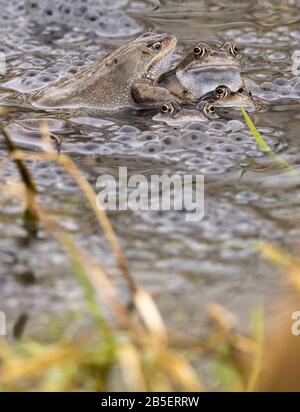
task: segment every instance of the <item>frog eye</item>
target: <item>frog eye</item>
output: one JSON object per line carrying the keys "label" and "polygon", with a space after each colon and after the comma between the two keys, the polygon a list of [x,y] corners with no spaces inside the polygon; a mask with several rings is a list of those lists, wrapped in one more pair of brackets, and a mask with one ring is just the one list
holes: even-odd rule
{"label": "frog eye", "polygon": [[198,57],[200,57],[204,56],[204,55],[206,51],[205,47],[203,46],[197,46],[199,45],[195,46],[193,50],[193,54]]}
{"label": "frog eye", "polygon": [[160,51],[162,48],[162,44],[161,42],[157,42],[151,45],[151,49],[156,52]]}
{"label": "frog eye", "polygon": [[165,103],[167,104],[165,104],[161,107],[161,111],[162,113],[166,113],[171,112],[171,108],[170,108],[169,104]]}
{"label": "frog eye", "polygon": [[238,55],[237,54],[239,53],[239,50],[236,45],[231,45],[229,51],[230,49],[230,52],[234,57]]}
{"label": "frog eye", "polygon": [[216,98],[220,99],[223,98],[227,97],[228,96],[228,92],[227,88],[223,86],[219,86],[215,91]]}
{"label": "frog eye", "polygon": [[215,106],[211,104],[207,104],[204,109],[207,114],[213,114],[217,111],[216,110]]}

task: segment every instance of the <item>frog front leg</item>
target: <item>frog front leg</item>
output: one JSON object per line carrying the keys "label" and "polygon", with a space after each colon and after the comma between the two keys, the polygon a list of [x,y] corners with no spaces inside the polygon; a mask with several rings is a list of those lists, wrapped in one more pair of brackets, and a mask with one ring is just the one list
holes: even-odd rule
{"label": "frog front leg", "polygon": [[166,88],[155,85],[152,80],[148,79],[142,79],[137,81],[132,85],[131,94],[133,99],[136,103],[146,105],[144,106],[157,107],[162,106],[166,102],[173,101],[180,105],[183,101],[182,98]]}

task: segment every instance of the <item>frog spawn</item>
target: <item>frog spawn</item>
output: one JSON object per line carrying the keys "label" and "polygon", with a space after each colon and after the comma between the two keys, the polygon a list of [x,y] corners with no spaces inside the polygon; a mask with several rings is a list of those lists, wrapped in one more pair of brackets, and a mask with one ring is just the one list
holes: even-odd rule
{"label": "frog spawn", "polygon": [[[121,9],[128,4],[128,0],[114,0],[113,2],[106,0],[71,0],[4,0],[7,4],[7,14],[14,16],[22,16],[26,25],[26,20],[42,26],[49,24],[66,25],[72,27],[76,26],[78,31],[89,31],[95,32],[98,36],[117,37],[126,35],[135,35],[141,31],[141,27]],[[4,20],[9,20],[9,16],[8,18]]]}
{"label": "frog spawn", "polygon": [[[223,31],[220,35],[229,38],[233,38],[241,47],[246,60],[250,63],[249,68],[245,70],[246,80],[246,85],[253,93],[257,97],[269,103],[275,103],[287,99],[299,100],[300,96],[300,84],[299,61],[299,46],[300,32],[299,28],[293,29],[287,26],[281,26],[275,27],[271,30],[259,35],[249,27]],[[269,68],[269,71],[261,71],[255,70],[256,64],[259,68],[263,65]]]}
{"label": "frog spawn", "polygon": [[[8,83],[3,82],[6,87],[14,89],[20,92],[29,92],[46,86],[64,77],[71,76],[84,66],[93,62],[109,52],[105,44],[101,45],[97,37],[112,38],[126,36],[133,36],[143,31],[142,27],[122,9],[127,5],[128,0],[118,0],[111,2],[103,0],[4,0],[4,11],[0,17],[0,31],[3,35],[3,40],[0,44],[0,52],[4,53],[7,59],[11,56],[15,56],[13,65],[8,64],[8,70],[10,74]],[[14,21],[14,26],[10,23]]]}
{"label": "frog spawn", "polygon": [[[190,122],[183,127],[171,127],[155,121],[149,122],[149,127],[144,131],[142,127],[123,124],[118,125],[112,121],[88,117],[70,118],[68,122],[51,119],[42,118],[18,120],[9,124],[6,129],[20,146],[26,145],[41,146],[40,135],[41,126],[44,121],[48,122],[51,133],[60,136],[62,151],[73,156],[87,155],[96,162],[103,156],[133,156],[143,160],[152,159],[162,163],[175,165],[180,164],[181,169],[188,173],[199,173],[211,176],[221,174],[243,163],[247,157],[260,158],[263,154],[256,144],[251,133],[242,122],[237,120],[225,121],[220,119],[206,123]],[[277,150],[273,136],[274,132],[272,128],[265,128],[260,130],[264,139],[271,149]],[[85,136],[89,136],[88,141]]]}
{"label": "frog spawn", "polygon": [[295,77],[289,80],[286,78],[281,77],[276,79],[272,82],[264,82],[259,85],[252,82],[250,87],[254,94],[263,100],[270,103],[287,99],[291,99],[300,100],[300,77]]}
{"label": "frog spawn", "polygon": [[[96,128],[92,131],[88,128],[82,132],[88,134],[91,138],[89,143],[79,141],[78,145],[71,142],[63,144],[67,152],[72,153],[99,154],[114,154],[118,155],[127,154],[139,154],[143,157],[148,156],[154,156],[160,159],[173,162],[176,160],[176,150],[183,150],[187,151],[185,160],[189,169],[189,156],[193,159],[191,163],[195,169],[197,162],[197,153],[191,156],[187,149],[200,145],[196,150],[200,157],[204,155],[205,159],[200,159],[199,165],[203,165],[202,171],[207,167],[208,174],[221,173],[225,170],[229,170],[232,165],[232,160],[242,161],[248,154],[258,158],[261,154],[253,141],[245,143],[245,135],[249,140],[249,132],[245,132],[240,141],[235,141],[234,145],[242,146],[237,150],[231,147],[231,142],[226,146],[220,141],[235,132],[227,128],[226,122],[219,122],[219,130],[214,129],[216,122],[208,126],[204,133],[188,134],[189,130],[185,127],[175,126],[165,137],[162,126],[154,127],[155,134],[146,133],[148,141],[143,142],[144,134],[140,131],[134,133],[114,132],[108,131],[108,139],[103,137],[102,133]],[[93,61],[96,57],[95,45],[87,46],[85,53],[71,49],[67,51],[69,55],[68,63],[64,63],[66,50],[63,50],[62,56],[55,56],[54,63],[50,68],[47,61],[41,58],[33,60],[34,68],[26,72],[26,80],[22,84],[25,89],[36,89],[53,82],[63,76],[71,76],[77,70]],[[276,88],[291,88],[292,83],[297,88],[297,78],[289,80],[279,77],[276,81]],[[72,32],[57,40],[63,43],[66,38],[75,42],[85,33],[79,30],[77,34]],[[34,1],[26,5],[37,9],[37,15],[43,15],[47,2],[39,2],[39,7]],[[214,159],[218,160],[224,154],[226,159],[221,168],[214,166]],[[64,2],[67,4],[72,3],[72,16],[75,12],[77,5],[85,2]],[[245,41],[242,32],[236,38],[238,43]],[[258,86],[255,90],[256,94],[264,92],[263,88]],[[220,140],[211,140],[214,145],[207,143],[207,139],[218,138]],[[35,45],[31,51],[39,50],[39,46]],[[90,10],[93,10],[94,5],[92,1]],[[50,19],[51,21],[51,13],[46,13]],[[45,69],[37,70],[44,65]],[[17,2],[11,3],[16,6]],[[191,127],[195,126],[192,122]]]}
{"label": "frog spawn", "polygon": [[[89,37],[85,27],[78,26],[77,33],[72,30],[74,23],[82,23],[82,15],[88,20],[87,4],[86,0],[67,0],[63,2],[58,0],[25,0],[4,0],[5,10],[0,17],[1,24],[0,29],[3,33],[10,32],[10,43],[19,45],[25,42],[28,44],[28,36],[33,29],[30,23],[35,22],[41,23],[46,28],[47,38],[51,32],[52,23],[54,32],[59,29],[65,31],[65,38],[58,33],[60,41],[72,44]],[[288,46],[297,49],[299,42],[299,29],[290,30],[288,26],[280,26],[262,36],[258,37],[256,32],[248,28],[230,30],[218,33],[220,37],[234,39],[243,49],[243,54],[252,58],[264,59],[272,64],[276,63],[284,67],[289,60],[289,71],[292,63],[290,55],[284,50]],[[103,13],[107,22],[107,15],[112,16],[112,20],[118,21],[118,30],[111,25],[107,32],[96,32],[100,36],[112,36],[133,35],[139,32],[143,29],[137,26],[137,23],[133,22],[136,27],[130,33],[130,27],[124,27],[124,33],[118,31],[120,26],[122,26],[120,16],[116,16],[110,13],[125,13],[122,9],[128,2],[124,0],[109,2],[105,0],[99,1],[88,0],[88,10],[92,21],[88,23],[89,30],[96,30],[96,23]],[[265,82],[263,79],[258,81],[254,80],[255,86],[251,85],[256,96],[270,102],[284,98],[299,99],[299,84],[300,78],[278,78],[278,82],[270,81],[266,77]],[[34,70],[30,72],[29,84],[24,84],[23,90],[33,90],[56,81],[62,72],[68,76],[79,68],[75,62],[73,66],[65,65],[62,57],[61,66],[53,69],[56,73],[40,70],[38,61],[33,61]],[[20,21],[19,30],[15,28],[15,37],[11,31],[11,20]],[[274,40],[282,46],[282,50],[278,51],[271,48]],[[270,47],[263,57],[260,47]],[[68,30],[59,26],[58,22],[63,22],[64,25],[70,25]],[[39,46],[32,44],[32,51],[39,51]],[[49,28],[47,33],[47,24]]]}

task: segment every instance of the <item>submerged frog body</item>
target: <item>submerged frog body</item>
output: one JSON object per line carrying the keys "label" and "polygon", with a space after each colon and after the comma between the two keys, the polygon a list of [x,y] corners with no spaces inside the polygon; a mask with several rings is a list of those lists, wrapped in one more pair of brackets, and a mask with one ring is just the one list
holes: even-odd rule
{"label": "submerged frog body", "polygon": [[[243,107],[249,111],[254,111],[259,110],[263,108],[263,103],[258,99],[253,97],[252,93],[244,87],[235,92],[228,87],[223,85],[219,85],[214,91],[209,93],[203,97],[198,105],[198,108],[202,109],[204,105],[211,104],[213,112],[216,108],[223,107],[238,108]],[[206,110],[210,107],[206,106]]]}
{"label": "submerged frog body", "polygon": [[209,45],[205,43],[198,43],[193,49],[191,53],[187,56],[173,69],[162,74],[158,77],[157,82],[159,85],[167,88],[178,95],[181,95],[196,101],[208,93],[213,91],[220,85],[224,85],[230,88],[233,92],[238,90],[244,86],[244,81],[241,75],[241,67],[238,48],[231,42],[227,42],[223,44],[215,44]]}
{"label": "submerged frog body", "polygon": [[170,99],[178,99],[171,91],[154,85],[152,81],[155,77],[157,68],[163,59],[173,51],[177,42],[176,37],[165,34],[147,33],[125,44],[99,61],[84,69],[72,78],[59,81],[33,94],[30,99],[33,106],[40,108],[56,108],[95,109],[107,111],[113,111],[128,107],[141,102],[151,105],[160,104]]}
{"label": "submerged frog body", "polygon": [[170,101],[163,104],[161,108],[161,112],[157,114],[153,117],[153,120],[158,121],[164,122],[169,125],[175,127],[182,126],[189,123],[194,122],[198,122],[205,123],[212,119],[218,118],[217,113],[210,114],[210,111],[206,109],[212,105],[207,102],[202,105],[202,107],[196,107],[182,108],[178,106],[171,101]]}
{"label": "submerged frog body", "polygon": [[207,93],[199,102],[196,107],[182,108],[181,105],[173,101],[164,103],[161,108],[161,113],[154,117],[155,120],[165,121],[167,123],[171,125],[179,125],[193,121],[206,122],[213,119],[222,118],[222,108],[238,108],[243,107],[249,111],[254,111],[262,109],[264,106],[262,102],[258,99],[253,97],[252,93],[247,88],[241,88],[235,93],[226,86],[220,85],[212,92]]}

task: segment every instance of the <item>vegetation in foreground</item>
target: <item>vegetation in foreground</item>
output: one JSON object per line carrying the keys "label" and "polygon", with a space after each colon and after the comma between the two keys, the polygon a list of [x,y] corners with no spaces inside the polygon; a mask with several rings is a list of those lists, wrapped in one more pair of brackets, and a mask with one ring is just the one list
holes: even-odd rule
{"label": "vegetation in foreground", "polygon": [[[68,257],[86,298],[86,308],[94,320],[94,327],[89,331],[79,332],[73,337],[62,337],[60,342],[45,344],[21,339],[12,346],[3,337],[0,341],[0,391],[109,391],[119,389],[134,391],[207,391],[198,373],[192,365],[204,359],[215,363],[219,386],[215,389],[242,391],[266,390],[271,391],[300,390],[300,373],[297,368],[300,352],[297,336],[292,336],[290,319],[276,322],[275,332],[269,332],[262,310],[254,310],[251,336],[242,336],[236,332],[237,321],[233,315],[218,305],[210,305],[207,310],[213,326],[204,340],[166,330],[162,317],[151,295],[140,286],[132,276],[117,237],[105,212],[97,208],[95,194],[92,188],[69,157],[58,153],[53,149],[46,123],[41,133],[44,140],[45,152],[31,153],[18,150],[4,129],[0,127],[9,155],[8,161],[14,161],[20,173],[20,182],[7,182],[6,192],[18,197],[24,206],[24,226],[32,233],[37,225],[42,225],[57,241]],[[92,209],[114,255],[121,275],[126,282],[131,298],[131,305],[124,304],[105,269],[93,260],[60,225],[58,221],[40,201],[36,184],[26,165],[26,160],[37,161],[45,160],[56,162],[73,177]],[[254,245],[266,259],[282,269],[286,279],[296,291],[293,304],[289,302],[291,315],[300,305],[300,260],[268,244]],[[269,151],[247,114],[243,111],[246,120],[259,146],[265,151]],[[279,165],[291,171],[291,166],[271,154]],[[109,321],[103,314],[104,307],[110,311]],[[2,109],[1,116],[10,115]]]}

